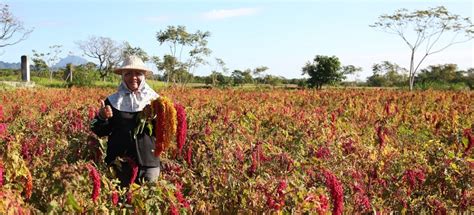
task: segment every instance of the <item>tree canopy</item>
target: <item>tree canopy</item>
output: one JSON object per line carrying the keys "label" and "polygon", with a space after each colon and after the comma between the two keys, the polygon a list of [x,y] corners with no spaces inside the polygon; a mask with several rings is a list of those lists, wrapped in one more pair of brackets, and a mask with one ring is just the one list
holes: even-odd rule
{"label": "tree canopy", "polygon": [[378,64],[372,65],[373,75],[367,78],[367,83],[369,86],[380,87],[393,87],[398,86],[396,87],[402,86],[406,84],[408,80],[407,74],[407,70],[394,63],[388,61],[384,61]]}
{"label": "tree canopy", "polygon": [[122,53],[123,48],[122,45],[108,37],[103,37],[91,36],[88,40],[84,41],[80,41],[76,42],[85,55],[92,58],[99,60],[98,70],[102,79],[105,80],[105,78],[112,70],[121,60]]}
{"label": "tree canopy", "polygon": [[138,47],[132,47],[129,42],[124,42],[122,53],[122,57],[124,60],[126,56],[136,55],[137,56],[142,59],[142,61],[146,62],[150,60],[150,58],[148,55],[142,48]]}
{"label": "tree canopy", "polygon": [[[207,46],[207,38],[211,36],[209,31],[203,32],[199,30],[194,33],[189,33],[184,26],[168,26],[166,30],[161,30],[156,33],[156,38],[160,45],[168,44],[170,51],[169,53],[164,55],[162,59],[156,56],[152,58],[157,66],[158,70],[163,71],[164,75],[166,77],[167,82],[172,81],[173,83],[186,81],[189,74],[187,73],[192,73],[197,66],[207,64],[205,57],[209,55],[212,51]],[[188,52],[184,57],[183,52]]]}
{"label": "tree canopy", "polygon": [[416,74],[421,65],[428,56],[433,54],[438,53],[455,44],[466,42],[470,40],[474,37],[474,26],[468,16],[464,18],[458,15],[452,14],[443,6],[435,7],[427,10],[418,10],[410,12],[406,9],[400,9],[396,11],[391,15],[381,15],[378,21],[374,23],[371,27],[378,28],[385,32],[399,36],[410,49],[409,84],[411,90],[414,84]]}
{"label": "tree canopy", "polygon": [[341,64],[339,60],[336,56],[329,56],[317,55],[313,60],[313,62],[307,62],[305,66],[302,69],[303,75],[308,74],[310,77],[307,81],[309,87],[314,87],[320,89],[325,84],[329,84],[341,81],[344,77],[344,73],[340,70],[342,69]]}

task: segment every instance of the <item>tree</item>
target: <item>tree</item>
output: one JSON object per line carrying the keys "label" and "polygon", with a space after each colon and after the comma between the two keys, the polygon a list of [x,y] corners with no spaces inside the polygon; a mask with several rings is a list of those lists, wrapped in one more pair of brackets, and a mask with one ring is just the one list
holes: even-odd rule
{"label": "tree", "polygon": [[126,56],[130,56],[133,55],[137,56],[143,60],[145,62],[149,61],[150,59],[150,57],[148,55],[142,48],[138,47],[133,47],[127,42],[125,42],[123,46],[122,53],[122,59],[125,59]]}
{"label": "tree", "polygon": [[456,64],[446,64],[442,65],[432,65],[425,69],[422,69],[418,75],[416,79],[417,81],[424,82],[436,82],[440,83],[445,84],[453,83],[458,81],[462,81],[462,79],[463,75],[461,71],[458,71],[457,66]]}
{"label": "tree", "polygon": [[183,67],[180,67],[175,71],[174,78],[177,82],[182,84],[182,86],[184,86],[188,83],[192,82],[194,78],[194,75],[187,70]]}
{"label": "tree", "polygon": [[345,75],[349,75],[354,74],[360,71],[362,71],[362,68],[361,67],[357,67],[353,65],[346,65],[348,66],[343,66],[342,69],[343,79],[347,78],[345,76]]}
{"label": "tree", "polygon": [[37,57],[33,57],[32,60],[34,65],[33,67],[34,71],[36,71],[39,76],[44,76],[42,75],[43,73],[45,77],[46,75],[47,74],[42,72],[48,72],[48,66],[45,61],[41,58]]}
{"label": "tree", "polygon": [[[215,68],[208,77],[206,75],[205,82],[208,86],[209,84],[213,86],[222,85],[219,82],[218,78],[224,74],[221,73],[228,73],[228,69],[225,64],[225,63],[222,59],[218,58],[215,58],[216,63]],[[222,72],[219,72],[220,71]]]}
{"label": "tree", "polygon": [[162,71],[163,72],[163,76],[168,84],[171,79],[174,83],[177,79],[177,74],[179,70],[183,70],[179,68],[183,65],[179,63],[176,58],[171,55],[164,55],[163,60],[162,60],[157,56],[152,57],[152,61],[154,62],[157,67],[158,71]]}
{"label": "tree", "polygon": [[[427,10],[419,10],[410,12],[406,9],[400,9],[391,15],[383,15],[379,17],[379,20],[369,27],[378,28],[388,33],[398,35],[407,44],[410,49],[409,84],[410,89],[412,91],[416,74],[420,66],[427,57],[433,54],[438,53],[455,44],[466,42],[470,40],[474,37],[474,26],[469,17],[463,18],[458,15],[451,14],[445,7],[440,6],[435,8],[431,8]],[[441,40],[448,37],[451,39]],[[422,55],[417,55],[420,51]],[[459,38],[460,34],[464,37]],[[442,44],[442,41],[447,41]]]}
{"label": "tree", "polygon": [[221,73],[218,73],[217,76],[217,81],[219,86],[224,87],[231,86],[232,84],[232,78]]}
{"label": "tree", "polygon": [[227,74],[229,70],[226,66],[225,62],[221,59],[219,58],[215,58],[217,64],[220,68],[224,74]]}
{"label": "tree", "polygon": [[407,70],[394,63],[388,61],[384,61],[379,64],[372,65],[373,75],[368,77],[367,82],[368,86],[381,87],[388,87],[401,86],[407,83],[408,79],[407,75]]}
{"label": "tree", "polygon": [[46,53],[42,53],[35,51],[37,50],[32,50],[33,54],[33,56],[32,60],[35,64],[35,67],[36,71],[49,71],[50,77],[50,81],[52,81],[53,75],[55,68],[53,68],[54,64],[58,62],[59,60],[59,56],[62,51],[62,45],[51,45],[53,46],[49,46],[50,51]]}
{"label": "tree", "polygon": [[[169,45],[170,53],[165,55],[162,63],[160,59],[155,57],[153,61],[157,64],[157,67],[166,68],[162,66],[167,65],[164,75],[168,77],[167,82],[171,81],[176,84],[177,77],[174,73],[181,72],[185,70],[191,73],[200,65],[208,64],[204,57],[210,55],[211,50],[207,48],[207,39],[210,35],[210,32],[206,31],[207,32],[198,31],[194,34],[187,32],[185,26],[168,26],[167,30],[157,32],[156,37],[157,41],[162,45],[166,43]],[[187,51],[189,56],[185,59],[183,59],[183,51]]]}
{"label": "tree", "polygon": [[205,60],[205,57],[209,56],[212,52],[207,46],[208,43],[207,38],[211,36],[209,31],[203,32],[198,30],[196,33],[191,35],[191,38],[190,43],[192,47],[192,48],[189,52],[189,57],[187,61],[186,62],[188,69],[190,73],[194,73],[194,70],[200,65],[205,65],[209,63]]}
{"label": "tree", "polygon": [[342,69],[341,64],[339,60],[336,56],[328,57],[330,56],[317,55],[312,62],[307,62],[305,66],[302,69],[303,75],[307,74],[311,77],[307,81],[309,87],[315,87],[320,90],[324,84],[328,84],[335,83],[341,81],[344,77],[344,73],[340,70]]}
{"label": "tree", "polygon": [[253,70],[253,74],[255,77],[256,82],[258,85],[260,80],[262,82],[265,83],[267,79],[266,80],[263,76],[265,71],[269,69],[269,68],[265,66],[262,66],[258,67]]}
{"label": "tree", "polygon": [[262,79],[264,79],[264,83],[271,85],[272,87],[282,84],[285,79],[284,77],[278,76],[268,75],[268,74]]}
{"label": "tree", "polygon": [[463,77],[463,81],[471,90],[474,89],[474,68],[471,68],[466,71],[465,72]]}
{"label": "tree", "polygon": [[7,46],[14,45],[26,39],[33,30],[34,29],[25,29],[22,22],[13,16],[9,10],[9,6],[5,4],[0,4],[0,49]]}
{"label": "tree", "polygon": [[233,82],[234,86],[241,85],[248,83],[250,83],[254,80],[253,79],[251,75],[251,71],[252,70],[248,69],[244,71],[238,70],[234,70],[231,75]]}
{"label": "tree", "polygon": [[105,79],[115,66],[116,67],[121,60],[122,50],[122,46],[118,43],[110,38],[93,36],[88,39],[89,40],[76,42],[79,47],[83,52],[86,56],[99,60],[99,65],[98,70],[101,78],[104,82]]}
{"label": "tree", "polygon": [[217,78],[220,73],[215,71],[216,70],[213,70],[210,75],[205,77],[205,83],[206,85],[217,86],[218,82],[217,83]]}

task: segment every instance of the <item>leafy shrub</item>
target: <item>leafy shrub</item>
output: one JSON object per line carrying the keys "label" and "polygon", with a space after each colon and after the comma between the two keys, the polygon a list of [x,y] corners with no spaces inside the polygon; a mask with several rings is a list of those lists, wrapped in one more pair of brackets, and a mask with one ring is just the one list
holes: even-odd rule
{"label": "leafy shrub", "polygon": [[428,89],[437,90],[467,90],[470,88],[463,82],[451,83],[439,82],[429,81],[431,82],[426,82],[416,83],[415,85],[415,89],[428,90]]}
{"label": "leafy shrub", "polygon": [[91,86],[93,85],[95,81],[99,79],[99,75],[96,72],[87,70],[79,67],[80,68],[74,69],[73,74],[73,78],[71,83],[70,84],[70,85],[75,86]]}

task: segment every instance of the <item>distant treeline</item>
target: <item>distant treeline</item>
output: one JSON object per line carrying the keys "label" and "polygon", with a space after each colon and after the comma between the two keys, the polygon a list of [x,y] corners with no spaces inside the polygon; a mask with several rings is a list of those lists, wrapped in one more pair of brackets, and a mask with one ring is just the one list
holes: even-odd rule
{"label": "distant treeline", "polygon": [[[294,78],[290,79],[280,76],[265,74],[256,75],[249,69],[243,71],[239,70],[235,70],[226,74],[213,71],[210,75],[204,76],[197,76],[185,71],[175,75],[176,85],[185,85],[191,83],[199,83],[204,84],[210,87],[224,87],[241,86],[247,84],[264,85],[269,86],[288,85],[292,85],[300,87],[307,87],[308,83],[308,78]],[[416,78],[416,88],[421,89],[474,89],[474,67],[467,70],[459,70],[456,64],[445,64],[443,65],[432,65],[420,71]],[[337,83],[333,83],[332,86],[390,87],[405,88],[408,84],[408,76],[405,70],[396,64],[385,61],[379,64],[374,64],[372,68],[373,74],[368,77],[366,81],[342,81]],[[97,70],[96,64],[91,63],[73,67],[73,85],[86,86],[90,85],[95,81],[102,80]],[[0,80],[7,80],[9,81],[20,80],[20,70],[16,69],[0,69]],[[31,72],[32,76],[48,78],[51,74],[44,68],[39,69],[33,66]],[[59,68],[53,72],[53,78],[59,80],[64,80],[67,73],[65,68]],[[170,79],[165,75],[159,74],[155,74],[148,79],[151,79],[165,82]],[[120,77],[115,75],[108,75],[105,81],[116,82],[120,80]]]}

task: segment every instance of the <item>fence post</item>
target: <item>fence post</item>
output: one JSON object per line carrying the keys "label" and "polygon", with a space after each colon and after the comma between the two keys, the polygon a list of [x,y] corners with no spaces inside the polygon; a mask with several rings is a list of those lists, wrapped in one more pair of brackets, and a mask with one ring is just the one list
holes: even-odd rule
{"label": "fence post", "polygon": [[70,63],[66,65],[66,69],[64,75],[64,80],[67,82],[72,82],[73,78],[73,74],[74,66]]}

